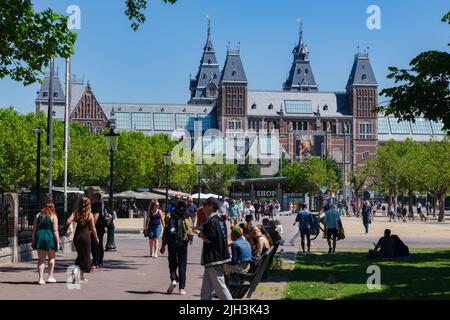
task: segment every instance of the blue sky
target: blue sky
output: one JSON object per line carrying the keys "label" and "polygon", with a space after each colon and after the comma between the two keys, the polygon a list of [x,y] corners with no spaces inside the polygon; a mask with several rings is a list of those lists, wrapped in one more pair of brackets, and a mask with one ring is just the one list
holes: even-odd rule
{"label": "blue sky", "polygon": [[[344,91],[358,44],[362,49],[369,46],[370,58],[381,89],[393,84],[386,78],[388,66],[406,67],[410,60],[420,52],[430,49],[448,51],[449,27],[439,20],[449,10],[447,1],[403,0],[347,0],[343,1],[321,0],[310,1],[290,0],[181,0],[175,5],[165,4],[160,0],[151,0],[147,12],[147,21],[139,31],[133,33],[124,14],[124,0],[33,0],[37,9],[49,7],[60,13],[65,13],[68,6],[74,4],[81,8],[81,25],[73,59],[72,71],[90,81],[97,98],[104,102],[185,103],[189,98],[189,75],[195,76],[206,37],[206,15],[212,16],[212,38],[219,62],[223,67],[228,40],[233,48],[240,42],[241,54],[250,89],[280,90],[292,62],[292,50],[298,39],[297,17],[304,22],[304,38],[310,50],[311,65],[320,91]],[[24,113],[34,111],[34,101],[39,84],[24,86],[9,79],[1,79],[0,84],[0,107],[12,105],[19,111]],[[370,30],[365,26],[368,16],[366,12],[368,5],[378,5],[381,9],[382,30]],[[60,78],[64,77],[63,60],[58,61]]]}

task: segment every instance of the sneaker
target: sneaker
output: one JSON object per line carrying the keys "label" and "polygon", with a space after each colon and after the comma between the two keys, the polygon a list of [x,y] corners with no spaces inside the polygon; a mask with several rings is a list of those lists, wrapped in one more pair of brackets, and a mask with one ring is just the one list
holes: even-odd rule
{"label": "sneaker", "polygon": [[88,282],[89,281],[85,278],[81,278],[79,282],[81,284],[87,284]]}
{"label": "sneaker", "polygon": [[328,253],[329,254],[333,253],[332,252],[332,248],[329,248]]}
{"label": "sneaker", "polygon": [[172,294],[174,289],[175,289],[177,284],[176,281],[172,281],[171,285],[170,283],[168,290],[167,288],[167,294]]}
{"label": "sneaker", "polygon": [[38,281],[38,284],[41,285],[45,285],[46,284],[45,280],[42,279]]}
{"label": "sneaker", "polygon": [[158,254],[156,252],[153,256],[153,258],[158,258]]}
{"label": "sneaker", "polygon": [[179,292],[180,295],[186,295],[186,291],[184,289],[180,289]]}
{"label": "sneaker", "polygon": [[47,282],[50,283],[56,283],[57,282],[55,278],[52,276],[53,277],[48,277]]}

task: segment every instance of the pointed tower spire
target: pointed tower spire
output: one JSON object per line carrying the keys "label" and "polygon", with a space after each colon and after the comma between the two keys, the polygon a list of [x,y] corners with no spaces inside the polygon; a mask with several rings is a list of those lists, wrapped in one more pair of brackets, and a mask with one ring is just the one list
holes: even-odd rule
{"label": "pointed tower spire", "polygon": [[299,17],[297,20],[297,21],[299,25],[299,44],[300,46],[303,42],[303,23]]}
{"label": "pointed tower spire", "polygon": [[310,65],[309,56],[309,51],[307,47],[304,42],[303,35],[303,24],[298,18],[297,22],[299,23],[299,41],[293,50],[293,62],[287,79],[283,86],[283,91],[292,91],[296,92],[300,91],[309,92],[317,92],[318,88]]}
{"label": "pointed tower spire", "polygon": [[212,104],[217,97],[218,93],[218,86],[220,78],[220,71],[211,39],[211,17],[207,15],[207,38],[205,46],[204,46],[199,68],[195,79],[190,80],[190,84],[191,98],[188,104]]}

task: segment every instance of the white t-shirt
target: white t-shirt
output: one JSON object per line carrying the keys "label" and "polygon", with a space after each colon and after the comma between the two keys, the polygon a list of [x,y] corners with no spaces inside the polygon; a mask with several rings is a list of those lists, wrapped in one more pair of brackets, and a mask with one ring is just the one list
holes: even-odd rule
{"label": "white t-shirt", "polygon": [[220,214],[222,215],[226,215],[228,211],[229,205],[227,201],[223,201],[222,205],[220,209]]}

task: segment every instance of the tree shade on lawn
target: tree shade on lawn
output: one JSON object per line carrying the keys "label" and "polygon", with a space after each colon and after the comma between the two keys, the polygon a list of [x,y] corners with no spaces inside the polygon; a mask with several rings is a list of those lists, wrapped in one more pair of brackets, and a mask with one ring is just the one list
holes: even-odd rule
{"label": "tree shade on lawn", "polygon": [[[353,299],[372,300],[391,299],[395,300],[402,299],[450,299],[450,249],[413,249],[410,257],[391,261],[379,259],[371,260],[367,258],[367,251],[341,249],[343,251],[335,255],[319,254],[308,256],[297,256],[295,267],[290,275],[287,287],[285,299]],[[380,267],[381,273],[381,290],[369,289],[366,283],[369,276],[366,269],[371,265],[376,265]]]}

